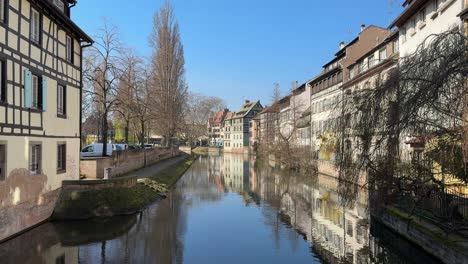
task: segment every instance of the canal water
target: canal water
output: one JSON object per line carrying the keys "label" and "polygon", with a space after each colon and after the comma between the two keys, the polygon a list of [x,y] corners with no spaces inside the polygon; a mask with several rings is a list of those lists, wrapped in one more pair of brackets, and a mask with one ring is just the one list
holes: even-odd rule
{"label": "canal water", "polygon": [[200,157],[178,182],[167,198],[151,206],[147,210],[135,215],[93,220],[62,223],[46,223],[0,245],[0,263],[226,263],[438,263],[433,258],[369,218],[367,194],[364,190],[359,191],[352,201],[344,203],[338,192],[337,180],[329,176],[291,173],[273,169],[258,162],[252,156],[227,154],[219,156]]}

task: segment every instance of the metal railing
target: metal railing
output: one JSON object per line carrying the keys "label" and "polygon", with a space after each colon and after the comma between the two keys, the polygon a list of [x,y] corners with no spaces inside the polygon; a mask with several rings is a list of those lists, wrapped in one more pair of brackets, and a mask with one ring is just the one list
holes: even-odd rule
{"label": "metal railing", "polygon": [[[432,191],[418,202],[416,202],[416,197],[407,193],[399,195],[397,202],[397,207],[402,210],[415,215],[426,219],[447,230],[460,229],[464,229],[468,228],[468,196],[467,192],[461,192],[451,188],[441,191]],[[468,184],[455,186],[460,190],[467,190]]]}

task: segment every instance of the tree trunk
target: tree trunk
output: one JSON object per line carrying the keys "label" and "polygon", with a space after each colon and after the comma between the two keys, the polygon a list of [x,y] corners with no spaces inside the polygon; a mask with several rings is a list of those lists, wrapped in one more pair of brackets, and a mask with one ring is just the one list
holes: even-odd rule
{"label": "tree trunk", "polygon": [[129,120],[126,121],[125,132],[125,143],[128,144],[129,142]]}
{"label": "tree trunk", "polygon": [[108,127],[107,112],[104,112],[102,120],[103,120],[102,128],[101,135],[102,133],[103,142],[102,157],[108,156],[107,155],[107,149],[108,131]]}
{"label": "tree trunk", "polygon": [[144,144],[145,129],[145,125],[144,122],[141,122],[141,127],[140,142],[142,147],[144,147],[145,142]]}

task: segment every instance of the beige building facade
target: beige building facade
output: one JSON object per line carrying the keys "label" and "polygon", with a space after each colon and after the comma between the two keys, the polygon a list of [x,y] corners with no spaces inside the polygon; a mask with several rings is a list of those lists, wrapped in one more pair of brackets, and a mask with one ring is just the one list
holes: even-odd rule
{"label": "beige building facade", "polygon": [[4,14],[0,14],[0,64],[1,68],[0,117],[0,241],[12,235],[47,219],[51,214],[63,180],[79,179],[80,124],[81,120],[82,47],[93,42],[70,18],[70,8],[77,2],[73,0],[0,0],[1,10],[5,10]]}

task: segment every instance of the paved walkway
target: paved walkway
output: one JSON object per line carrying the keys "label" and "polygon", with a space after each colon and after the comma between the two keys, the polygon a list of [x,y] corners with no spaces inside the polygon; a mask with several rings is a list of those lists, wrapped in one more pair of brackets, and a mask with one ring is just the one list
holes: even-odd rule
{"label": "paved walkway", "polygon": [[136,176],[139,178],[146,178],[152,176],[169,167],[177,163],[182,160],[186,159],[188,155],[184,153],[181,153],[181,155],[177,157],[164,160],[156,163],[147,167],[128,173],[122,176]]}

